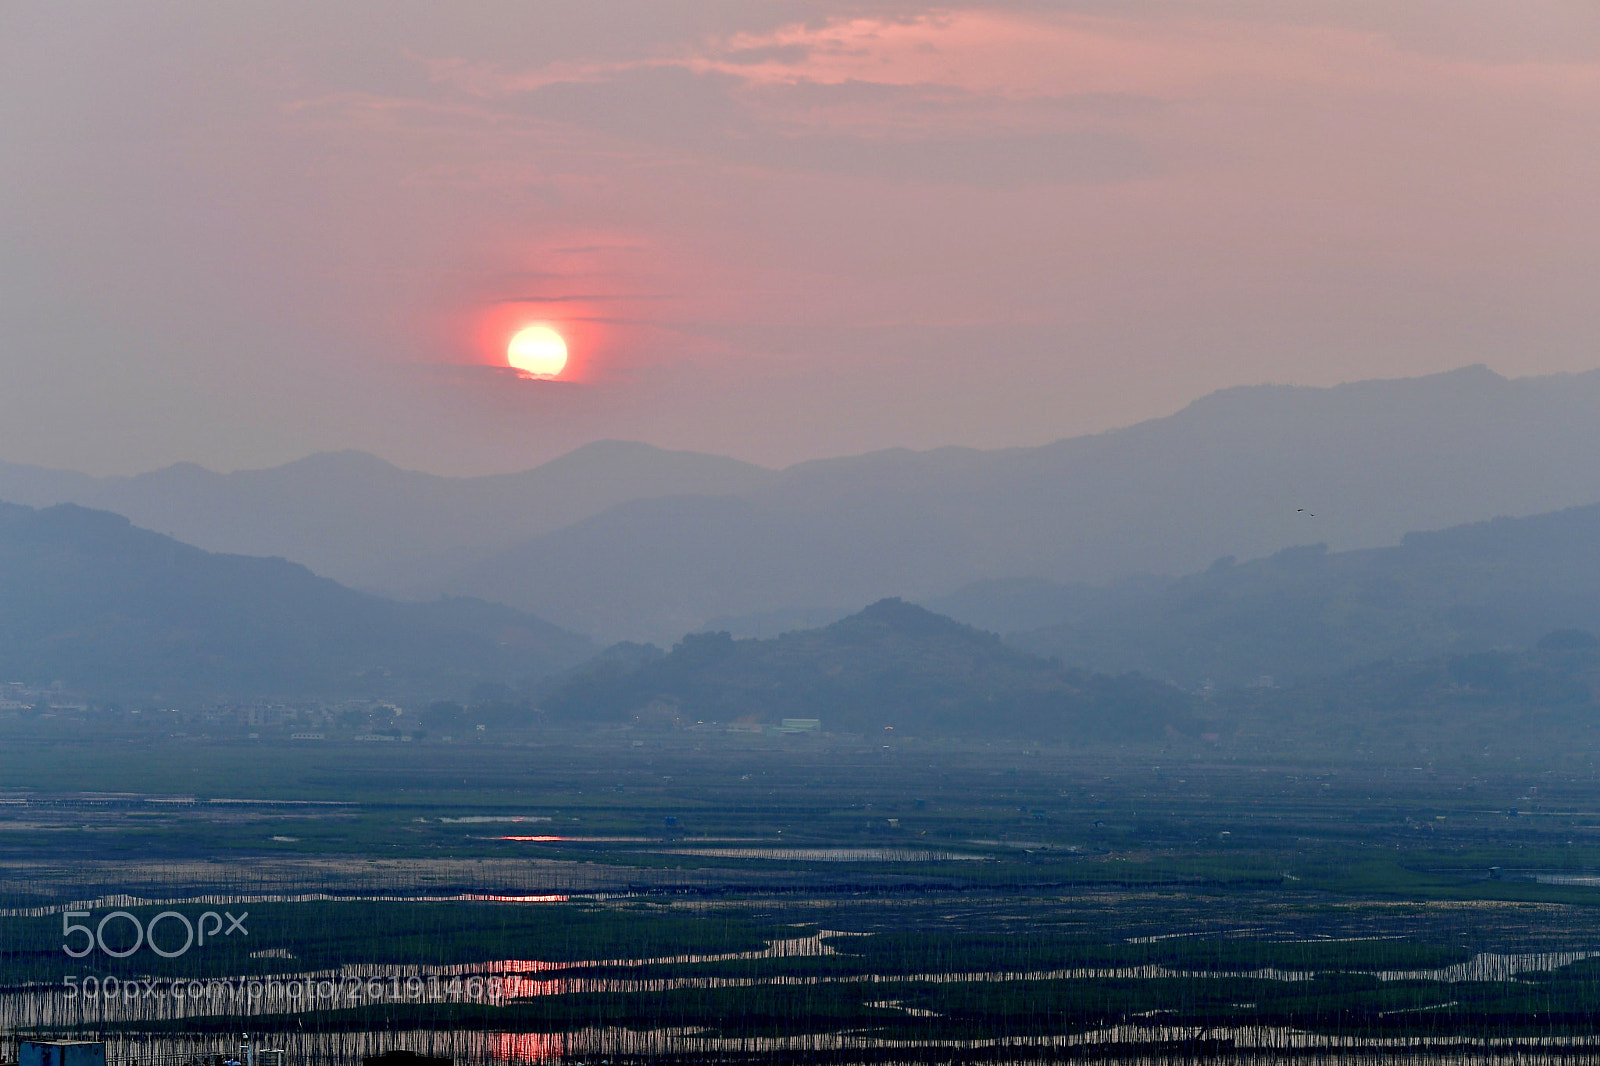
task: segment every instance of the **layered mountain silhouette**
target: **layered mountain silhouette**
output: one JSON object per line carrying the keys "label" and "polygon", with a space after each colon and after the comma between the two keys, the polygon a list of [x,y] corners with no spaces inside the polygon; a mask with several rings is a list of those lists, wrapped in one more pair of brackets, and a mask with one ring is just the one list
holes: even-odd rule
{"label": "layered mountain silhouette", "polygon": [[455,694],[481,682],[520,683],[570,667],[594,654],[595,647],[585,638],[501,605],[459,598],[429,603],[398,603],[349,589],[286,560],[209,553],[137,527],[121,516],[66,504],[42,510],[0,503],[0,670],[6,680],[46,685],[58,681],[74,690],[121,698],[139,695],[282,696]]}
{"label": "layered mountain silhouette", "polygon": [[[1055,603],[1074,612],[1060,623],[1011,636],[1018,646],[1077,665],[1106,670],[1137,670],[1192,686],[1210,678],[1220,685],[1244,683],[1268,674],[1281,683],[1334,674],[1381,659],[1413,660],[1501,648],[1525,648],[1553,629],[1600,631],[1600,504],[1531,517],[1498,519],[1432,532],[1407,534],[1399,546],[1334,553],[1321,544],[1292,548],[1244,564],[1223,559],[1206,570],[1171,583],[1131,584],[1101,590],[1061,589]],[[1006,613],[1011,588],[974,588],[954,599],[957,611],[992,621]],[[1047,590],[1036,588],[1029,606],[1049,601]]]}
{"label": "layered mountain silhouette", "polygon": [[[628,638],[669,643],[715,619],[805,620],[840,615],[890,595],[929,603],[976,583],[1035,579],[1049,600],[1056,585],[1099,584],[1130,574],[1176,575],[1200,570],[1219,557],[1258,558],[1297,544],[1325,542],[1334,552],[1396,544],[1404,533],[1507,515],[1522,516],[1600,501],[1600,373],[1509,380],[1478,366],[1429,377],[1318,388],[1259,386],[1217,392],[1166,418],[1035,448],[879,452],[772,471],[727,459],[614,443],[595,445],[521,474],[457,480],[407,472],[360,453],[319,456],[270,470],[221,475],[186,466],[132,478],[95,479],[29,468],[0,467],[0,498],[37,505],[67,501],[111,509],[206,549],[281,556],[358,587],[417,598],[464,594],[494,600],[606,640]],[[1037,612],[1023,629],[1053,620]]]}
{"label": "layered mountain silhouette", "polygon": [[818,609],[851,610],[887,595],[925,601],[977,581],[1022,578],[1100,583],[1123,575],[1192,573],[1222,556],[1255,557],[1307,542],[1325,542],[1337,550],[1395,544],[1404,533],[1504,515],[1529,515],[1600,499],[1600,373],[1510,381],[1479,367],[1419,379],[1366,382],[1334,388],[1254,387],[1218,392],[1167,418],[1029,450],[893,452],[803,464],[739,494],[635,501],[538,537],[463,569],[432,590],[491,596],[596,635],[668,641],[708,619],[788,612],[792,617],[817,617]]}
{"label": "layered mountain silhouette", "polygon": [[1193,701],[1174,688],[1135,677],[1113,677],[1070,669],[1008,647],[999,638],[897,599],[887,599],[823,628],[793,632],[771,640],[736,640],[724,632],[688,635],[665,657],[640,656],[634,648],[618,649],[585,668],[540,702],[547,716],[562,721],[679,725],[698,721],[776,725],[786,718],[817,719],[826,731],[885,735],[977,735],[1076,741],[1158,740],[1172,732],[1199,732]]}
{"label": "layered mountain silhouette", "polygon": [[1289,753],[1300,759],[1328,754],[1365,759],[1379,753],[1459,766],[1489,754],[1526,758],[1543,765],[1569,765],[1584,774],[1600,733],[1600,639],[1588,631],[1568,628],[1548,632],[1531,647],[1474,652],[1409,661],[1385,661],[1287,688],[1242,688],[1216,692],[1202,703],[1232,747]]}
{"label": "layered mountain silhouette", "polygon": [[287,558],[349,585],[393,593],[434,581],[484,554],[543,532],[557,529],[621,503],[663,495],[727,493],[747,488],[770,476],[769,470],[730,459],[610,441],[593,444],[523,473],[456,479],[403,470],[373,456],[353,451],[319,454],[275,468],[220,474],[186,463],[139,476],[98,478],[35,467],[0,463],[0,500],[40,507],[69,502],[122,514],[137,524],[211,551]]}

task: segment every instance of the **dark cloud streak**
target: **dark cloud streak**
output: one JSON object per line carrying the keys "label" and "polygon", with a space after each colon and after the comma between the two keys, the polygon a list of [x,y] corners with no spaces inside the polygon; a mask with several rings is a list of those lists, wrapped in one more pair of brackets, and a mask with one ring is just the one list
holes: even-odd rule
{"label": "dark cloud streak", "polygon": [[490,302],[496,304],[550,304],[661,300],[665,300],[674,298],[671,294],[651,293],[618,293],[616,294],[584,294],[549,296],[513,296],[497,298]]}

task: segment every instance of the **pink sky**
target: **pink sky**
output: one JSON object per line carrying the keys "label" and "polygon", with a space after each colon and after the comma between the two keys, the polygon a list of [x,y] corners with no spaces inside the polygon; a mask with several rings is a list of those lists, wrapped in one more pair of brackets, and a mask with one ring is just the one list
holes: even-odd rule
{"label": "pink sky", "polygon": [[[0,18],[0,460],[126,473],[185,459],[227,470],[353,446],[417,468],[464,474],[523,468],[600,437],[719,452],[771,464],[890,446],[1034,444],[1166,413],[1216,387],[1267,381],[1319,384],[1485,363],[1508,376],[1600,367],[1600,8],[1587,0],[1048,2],[947,6],[711,0],[446,5],[351,1],[330,4],[6,4]],[[572,382],[523,382],[492,369],[512,328],[537,319],[560,327],[572,346]]]}

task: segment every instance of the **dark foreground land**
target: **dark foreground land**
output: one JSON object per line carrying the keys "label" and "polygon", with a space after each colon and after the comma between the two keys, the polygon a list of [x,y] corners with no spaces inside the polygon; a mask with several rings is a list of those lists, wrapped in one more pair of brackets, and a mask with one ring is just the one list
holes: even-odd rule
{"label": "dark foreground land", "polygon": [[[14,741],[0,773],[0,1024],[9,1034],[106,1038],[116,1062],[158,1063],[214,1054],[249,1032],[300,1061],[347,1061],[394,1047],[476,1061],[1025,1061],[1069,1058],[1290,1057],[1600,1058],[1600,789],[1584,751],[1529,769],[1516,760],[1291,763],[1198,748],[1074,750],[892,739],[621,732],[536,738],[521,744]],[[189,926],[210,938],[184,947]]]}

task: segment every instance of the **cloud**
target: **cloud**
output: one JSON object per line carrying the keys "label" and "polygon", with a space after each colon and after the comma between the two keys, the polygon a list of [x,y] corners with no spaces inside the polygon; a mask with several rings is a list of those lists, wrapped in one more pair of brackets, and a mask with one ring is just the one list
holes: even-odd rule
{"label": "cloud", "polygon": [[[920,128],[903,129],[903,123],[879,121],[831,130],[826,123],[785,119],[794,102],[782,99],[787,89],[764,86],[760,101],[751,102],[745,83],[722,72],[696,72],[680,67],[649,66],[620,71],[602,80],[554,82],[518,96],[511,105],[521,114],[565,122],[672,153],[690,153],[727,162],[788,171],[827,173],[877,179],[1000,187],[1037,182],[1106,182],[1151,176],[1161,169],[1155,155],[1140,139],[1093,120],[1093,112],[1106,109],[1106,96],[1097,96],[1085,106],[1070,100],[1061,109],[1072,121],[1063,124],[1015,122],[1012,129],[969,121],[941,132],[936,123],[919,121]],[[814,106],[820,91],[834,90],[834,104],[846,95],[857,101],[871,97],[904,106],[910,97],[925,107],[934,99],[946,111],[951,90],[940,87],[908,89],[845,83],[835,88],[808,84],[797,89]],[[962,109],[977,110],[980,103],[955,90]]]}
{"label": "cloud", "polygon": [[612,294],[582,294],[549,296],[523,295],[500,297],[490,302],[497,304],[546,304],[589,303],[614,301],[661,300],[674,298],[669,294],[653,293],[616,293]]}
{"label": "cloud", "polygon": [[435,363],[421,363],[414,366],[417,371],[427,375],[441,377],[457,384],[478,385],[510,382],[543,388],[572,390],[583,387],[582,383],[574,380],[537,377],[515,367],[487,364]]}
{"label": "cloud", "polygon": [[776,63],[795,64],[807,60],[811,54],[811,48],[802,44],[790,44],[786,45],[773,45],[736,49],[723,53],[720,58],[725,62],[740,65],[764,63]]}

